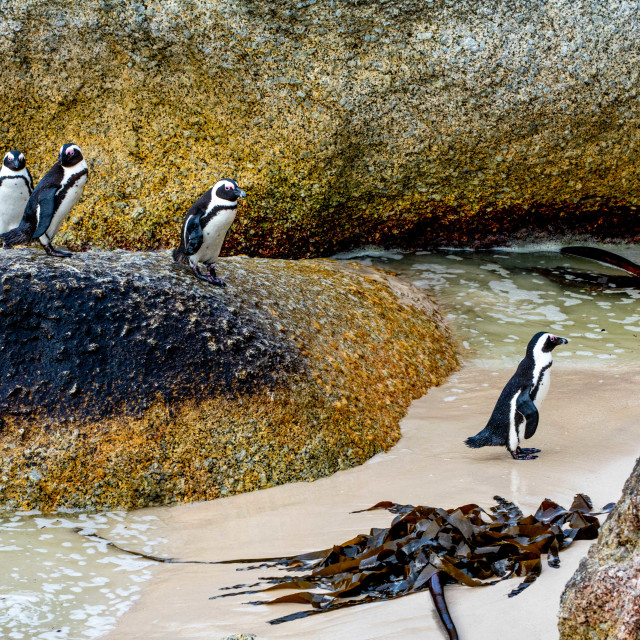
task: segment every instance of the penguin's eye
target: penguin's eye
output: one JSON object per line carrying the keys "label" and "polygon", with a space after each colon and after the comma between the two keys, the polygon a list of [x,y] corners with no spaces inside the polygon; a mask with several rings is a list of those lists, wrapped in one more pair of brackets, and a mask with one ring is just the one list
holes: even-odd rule
{"label": "penguin's eye", "polygon": [[555,342],[556,340],[556,336],[552,335],[551,334],[549,338],[551,342]]}
{"label": "penguin's eye", "polygon": [[227,190],[231,190],[232,188],[231,186],[227,184],[226,186],[225,184],[225,189]]}
{"label": "penguin's eye", "polygon": [[13,160],[14,158],[12,154],[8,152],[7,157],[9,160]]}
{"label": "penguin's eye", "polygon": [[24,160],[24,155],[22,154],[20,154],[19,159],[20,161]]}

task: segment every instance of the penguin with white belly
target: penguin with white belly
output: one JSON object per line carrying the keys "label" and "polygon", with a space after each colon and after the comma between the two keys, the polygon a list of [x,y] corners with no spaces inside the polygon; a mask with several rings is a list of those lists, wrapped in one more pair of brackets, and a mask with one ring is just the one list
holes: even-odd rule
{"label": "penguin with white belly", "polygon": [[[224,287],[225,282],[216,276],[215,263],[219,255],[227,233],[236,215],[238,199],[247,195],[240,189],[236,181],[231,179],[222,179],[198,199],[186,214],[182,227],[180,246],[173,253],[173,258],[176,262],[190,266],[197,277],[214,285]],[[207,266],[207,274],[203,275],[198,268],[198,262]]]}
{"label": "penguin with white belly", "polygon": [[19,225],[13,229],[0,235],[6,248],[19,244],[27,244],[33,240],[39,240],[48,255],[59,257],[70,257],[71,253],[58,250],[53,247],[51,242],[66,217],[81,197],[88,177],[88,166],[79,147],[74,144],[64,144],[60,150],[58,160],[37,185],[30,196]]}
{"label": "penguin with white belly", "polygon": [[538,449],[526,449],[519,446],[521,441],[532,437],[537,429],[539,418],[538,410],[548,391],[550,380],[550,369],[552,365],[552,350],[558,346],[569,343],[567,339],[544,332],[539,332],[533,336],[528,345],[525,358],[521,361],[515,373],[504,388],[485,428],[476,435],[468,438],[464,443],[474,449],[486,446],[505,446],[515,460],[529,460],[537,458]]}
{"label": "penguin with white belly", "polygon": [[5,154],[0,173],[0,234],[17,227],[22,218],[25,207],[33,190],[33,182],[23,154],[18,150],[12,150]]}

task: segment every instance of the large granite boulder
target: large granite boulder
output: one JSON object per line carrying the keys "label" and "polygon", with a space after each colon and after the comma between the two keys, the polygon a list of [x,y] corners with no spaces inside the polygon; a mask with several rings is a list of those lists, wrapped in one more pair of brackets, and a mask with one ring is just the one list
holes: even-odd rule
{"label": "large granite boulder", "polygon": [[84,199],[65,226],[65,238],[71,244],[148,248],[177,245],[180,221],[190,204],[220,176],[235,177],[249,194],[227,244],[226,251],[285,257],[320,255],[367,242],[412,247],[446,243],[483,244],[530,237],[536,232],[585,232],[600,237],[638,237],[640,118],[638,85],[640,50],[639,10],[635,3],[612,0],[569,2],[486,0],[176,0],[148,3],[119,0],[64,1],[14,0],[0,4],[0,95],[5,108],[0,115],[2,145],[23,149],[38,178],[52,162],[61,143],[73,140],[82,146],[92,168]]}
{"label": "large granite boulder", "polygon": [[560,640],[637,640],[640,636],[640,459],[638,459],[631,475],[625,484],[621,497],[612,513],[602,528],[597,542],[590,549],[587,557],[582,560],[575,574],[568,583],[562,596],[559,624]]}
{"label": "large granite boulder", "polygon": [[361,462],[394,444],[399,436],[399,422],[410,401],[444,379],[457,363],[450,333],[426,293],[377,270],[323,260],[291,261],[242,258],[223,259],[219,272],[229,284],[224,290],[198,280],[186,269],[173,263],[169,253],[87,252],[65,259],[47,258],[39,248],[0,252],[0,505],[27,508],[123,508],[217,497],[295,480],[310,480]]}

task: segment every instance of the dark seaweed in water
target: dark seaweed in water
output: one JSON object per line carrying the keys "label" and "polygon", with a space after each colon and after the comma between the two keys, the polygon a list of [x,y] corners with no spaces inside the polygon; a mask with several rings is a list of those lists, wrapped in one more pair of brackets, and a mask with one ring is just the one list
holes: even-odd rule
{"label": "dark seaweed in water", "polygon": [[[559,552],[576,540],[597,538],[599,523],[588,495],[577,494],[569,510],[546,498],[535,514],[525,517],[516,505],[498,496],[490,514],[475,504],[448,509],[380,502],[370,509],[386,509],[397,515],[389,528],[375,529],[329,549],[283,558],[240,560],[235,562],[248,563],[259,562],[262,568],[279,567],[289,571],[303,571],[303,575],[262,578],[272,586],[243,593],[265,592],[285,588],[300,591],[268,601],[259,601],[252,604],[295,603],[310,604],[313,609],[273,619],[271,623],[276,624],[324,612],[380,600],[395,598],[429,588],[450,638],[457,638],[438,582],[457,582],[470,586],[490,585],[515,576],[525,578],[508,596],[516,596],[537,579],[542,569],[541,555],[546,554],[549,567],[559,567]],[[602,512],[609,512],[614,505],[607,505]],[[230,595],[237,595],[237,585]]]}
{"label": "dark seaweed in water", "polygon": [[623,270],[629,273],[637,279],[640,279],[640,266],[624,257],[617,254],[600,248],[583,246],[571,246],[561,248],[560,252],[564,255],[568,255],[581,257]]}
{"label": "dark seaweed in water", "polygon": [[541,268],[534,268],[533,271],[564,285],[574,283],[581,285],[586,284],[596,288],[640,288],[640,265],[612,252],[594,247],[580,246],[561,247],[560,254],[584,258],[624,271],[631,275],[616,275],[586,272],[571,270],[559,267],[553,269]]}

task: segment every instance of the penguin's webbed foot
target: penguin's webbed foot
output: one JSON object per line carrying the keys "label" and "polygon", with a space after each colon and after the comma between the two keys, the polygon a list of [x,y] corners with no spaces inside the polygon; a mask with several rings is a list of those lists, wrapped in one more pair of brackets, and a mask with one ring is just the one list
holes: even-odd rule
{"label": "penguin's webbed foot", "polygon": [[207,280],[211,283],[215,285],[215,286],[226,287],[226,283],[222,279],[218,278],[215,269],[215,265],[207,265]]}
{"label": "penguin's webbed foot", "polygon": [[192,270],[195,276],[199,279],[206,281],[208,281],[208,278],[201,273],[198,268],[196,263],[196,265],[192,265]]}
{"label": "penguin's webbed foot", "polygon": [[55,248],[50,244],[43,245],[45,250],[48,255],[54,257],[71,257],[73,254],[70,252],[63,251]]}
{"label": "penguin's webbed foot", "polygon": [[533,454],[540,453],[542,449],[534,448],[519,448],[519,452],[526,454]]}
{"label": "penguin's webbed foot", "polygon": [[517,447],[514,451],[510,451],[512,457],[516,460],[531,460],[539,458],[537,455],[532,455],[534,454],[529,452],[533,450],[523,449]]}
{"label": "penguin's webbed foot", "polygon": [[216,275],[215,271],[215,267],[212,265],[208,265],[207,270],[207,275],[203,275],[198,269],[197,265],[192,265],[192,269],[197,278],[198,278],[216,286],[227,287],[223,280],[219,279]]}

